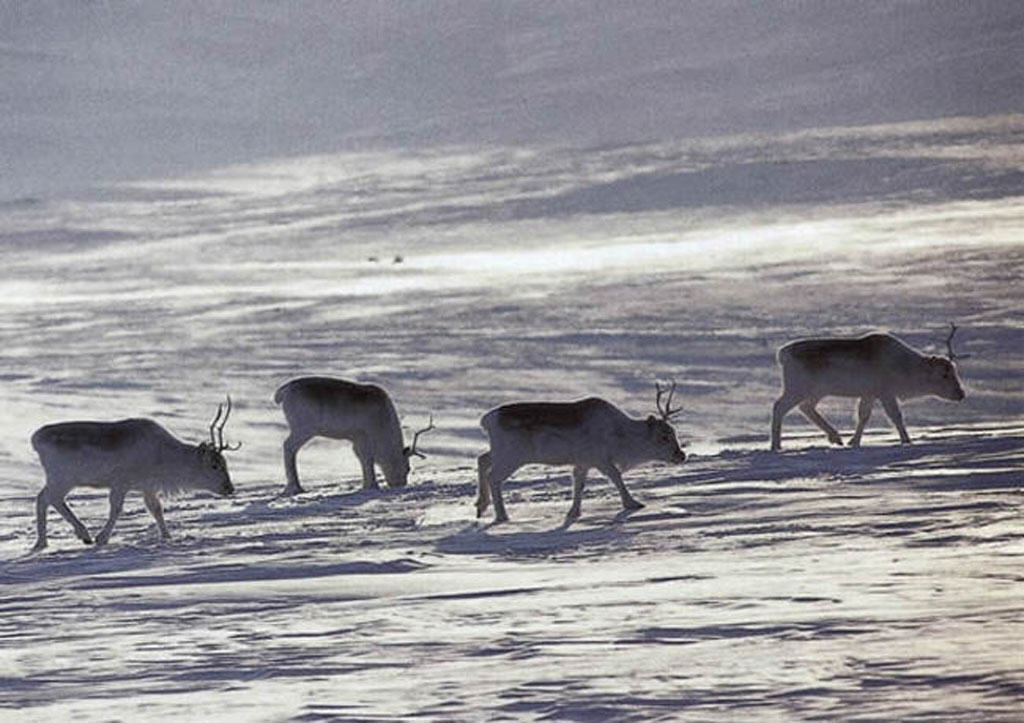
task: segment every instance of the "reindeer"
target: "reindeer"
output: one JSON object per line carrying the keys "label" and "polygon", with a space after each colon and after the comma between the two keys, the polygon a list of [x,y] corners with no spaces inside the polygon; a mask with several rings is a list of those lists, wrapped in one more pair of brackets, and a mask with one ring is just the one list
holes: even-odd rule
{"label": "reindeer", "polygon": [[51,505],[70,523],[79,539],[86,545],[94,543],[87,529],[66,504],[65,497],[72,488],[80,486],[109,489],[110,510],[108,520],[94,540],[97,545],[105,545],[123,508],[124,499],[130,490],[142,491],[145,505],[156,521],[162,538],[169,538],[159,497],[160,492],[174,493],[187,489],[206,490],[226,497],[234,493],[223,452],[238,449],[224,444],[223,430],[231,411],[231,401],[229,396],[226,409],[219,404],[216,416],[211,424],[209,441],[191,444],[178,440],[159,424],[151,419],[135,418],[113,422],[73,421],[43,426],[32,435],[31,442],[39,457],[46,475],[46,482],[36,501],[38,539],[33,550],[41,550],[47,546],[47,510]]}
{"label": "reindeer", "polygon": [[434,428],[432,415],[427,427],[415,432],[411,446],[403,446],[403,437],[396,410],[388,394],[377,385],[357,383],[334,378],[310,376],[293,379],[277,389],[273,400],[282,406],[290,431],[283,446],[287,483],[282,495],[289,496],[303,492],[297,472],[296,457],[299,450],[309,439],[317,436],[351,441],[356,455],[362,465],[363,489],[378,489],[374,464],[380,466],[389,487],[405,487],[410,469],[409,460],[412,456],[426,458],[417,448],[418,437]]}
{"label": "reindeer", "polygon": [[874,333],[855,338],[829,338],[799,340],[779,348],[777,358],[783,369],[783,392],[772,408],[771,450],[779,451],[783,416],[795,406],[812,422],[824,431],[832,444],[843,445],[839,433],[816,410],[816,403],[825,396],[859,397],[856,428],[848,444],[852,447],[859,446],[864,429],[870,417],[875,399],[881,401],[883,409],[898,431],[902,445],[910,443],[897,400],[932,395],[951,401],[962,401],[965,396],[954,361],[970,356],[954,354],[952,343],[957,327],[950,323],[951,329],[946,341],[947,353],[946,357],[925,355],[888,333]]}
{"label": "reindeer", "polygon": [[673,382],[665,405],[661,401],[665,390],[657,383],[656,405],[660,418],[651,415],[644,419],[631,418],[611,403],[595,397],[564,403],[534,402],[503,405],[488,412],[480,419],[490,441],[490,450],[478,457],[478,496],[476,502],[477,518],[481,517],[493,499],[496,523],[506,522],[508,518],[502,496],[502,483],[522,466],[532,463],[572,466],[573,498],[565,523],[569,524],[580,517],[582,495],[589,470],[594,467],[611,480],[617,488],[624,510],[635,510],[644,507],[627,491],[621,473],[646,461],[681,463],[687,458],[679,445],[670,420],[682,410],[670,408],[676,386]]}

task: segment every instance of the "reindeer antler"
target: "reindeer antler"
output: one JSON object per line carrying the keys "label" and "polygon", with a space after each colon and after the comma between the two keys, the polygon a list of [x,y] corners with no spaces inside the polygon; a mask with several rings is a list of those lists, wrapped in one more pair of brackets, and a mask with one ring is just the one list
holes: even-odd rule
{"label": "reindeer antler", "polygon": [[428,424],[426,427],[415,432],[408,453],[409,456],[415,455],[421,458],[425,458],[427,456],[417,450],[417,443],[420,436],[421,435],[434,429],[435,427],[432,414],[430,414]]}
{"label": "reindeer antler", "polygon": [[224,441],[223,432],[225,426],[232,409],[231,395],[227,395],[227,400],[226,411],[224,405],[219,404],[217,413],[210,427],[211,446],[218,451],[237,451],[241,446],[240,442],[234,446],[227,445]]}
{"label": "reindeer antler", "polygon": [[968,354],[966,355],[958,355],[953,351],[952,340],[957,330],[957,327],[954,323],[950,322],[951,330],[946,340],[946,344],[948,352],[947,357],[950,361],[954,361],[958,359],[963,359],[968,358],[973,355]]}
{"label": "reindeer antler", "polygon": [[215,448],[217,447],[216,427],[221,418],[223,410],[223,405],[219,404],[216,416],[209,426],[210,442],[211,446]]}
{"label": "reindeer antler", "polygon": [[671,403],[677,386],[675,381],[673,380],[670,387],[666,401],[663,408],[661,402],[662,396],[665,392],[660,383],[655,381],[656,391],[656,408],[662,420],[669,422],[673,416],[678,415],[682,410],[681,406],[674,409],[671,408]]}

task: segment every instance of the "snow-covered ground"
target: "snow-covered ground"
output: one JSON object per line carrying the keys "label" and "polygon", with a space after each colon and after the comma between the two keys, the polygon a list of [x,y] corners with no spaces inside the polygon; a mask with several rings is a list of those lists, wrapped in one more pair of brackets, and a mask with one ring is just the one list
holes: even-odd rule
{"label": "snow-covered ground", "polygon": [[[0,714],[20,719],[189,717],[494,719],[919,718],[1013,720],[1024,699],[1024,535],[1020,522],[1024,473],[1024,116],[1013,115],[578,149],[532,146],[324,155],[241,165],[188,177],[0,206],[0,376],[5,414],[0,424]],[[173,540],[162,543],[139,498],[131,497],[108,548],[83,548],[52,511],[50,550],[33,556],[33,499],[43,477],[27,440],[37,425],[61,419],[151,416],[185,439],[198,440],[227,392],[237,404],[225,437],[244,446],[230,455],[236,498],[187,494],[166,504]],[[601,395],[637,415],[653,410],[653,380],[676,379],[685,410],[678,427],[692,457],[682,467],[647,466],[625,476],[645,509],[624,517],[611,484],[594,476],[578,524],[562,527],[570,490],[565,471],[530,467],[507,488],[510,523],[493,527],[474,519],[475,457],[485,446],[476,420],[489,407],[512,400]],[[860,450],[836,449],[795,413],[786,420],[783,454],[767,453],[767,422],[779,383],[774,348],[797,336],[890,329],[915,346],[940,352],[949,322],[956,321],[967,401],[918,400],[903,407],[914,445],[903,447],[878,411]],[[363,493],[355,460],[345,445],[317,440],[299,455],[307,494],[281,500],[284,422],[271,397],[278,383],[301,373],[325,373],[384,384],[411,429],[433,412],[437,421],[406,489]],[[105,497],[84,491],[70,501],[91,530],[106,516]],[[848,435],[853,411],[848,400],[822,405]]]}

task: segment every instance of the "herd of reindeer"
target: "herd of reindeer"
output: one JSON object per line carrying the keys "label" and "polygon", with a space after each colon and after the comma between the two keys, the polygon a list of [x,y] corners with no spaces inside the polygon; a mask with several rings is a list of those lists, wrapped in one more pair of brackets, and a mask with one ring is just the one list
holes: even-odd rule
{"label": "herd of reindeer", "polygon": [[[47,508],[54,507],[86,545],[107,543],[129,490],[140,490],[163,538],[169,537],[158,495],[196,488],[229,497],[234,491],[223,452],[238,449],[224,443],[224,427],[232,410],[230,396],[210,425],[210,438],[195,445],[180,441],[154,420],[138,418],[113,422],[73,421],[42,426],[30,438],[47,476],[37,500],[37,550],[47,547]],[[686,459],[671,422],[681,409],[671,407],[676,384],[664,389],[656,383],[656,414],[634,419],[606,400],[592,397],[570,402],[531,402],[507,404],[488,411],[480,420],[491,447],[478,458],[477,518],[493,505],[495,523],[508,521],[501,484],[523,465],[537,464],[572,467],[573,495],[566,522],[577,520],[588,471],[595,468],[614,483],[626,511],[642,507],[623,484],[622,473],[644,462],[682,463]],[[946,356],[926,355],[888,333],[874,333],[854,338],[820,338],[800,340],[782,346],[776,355],[783,373],[783,390],[772,410],[771,450],[780,450],[782,418],[795,406],[835,444],[844,444],[838,432],[816,410],[817,403],[826,396],[858,397],[857,425],[848,445],[857,447],[877,399],[905,444],[910,442],[897,400],[928,395],[959,402],[965,395],[956,371],[952,340],[957,328],[951,323]],[[420,435],[434,428],[433,419],[405,447],[397,410],[386,391],[378,386],[325,377],[309,376],[293,379],[277,389],[273,400],[281,406],[290,431],[282,446],[287,483],[283,495],[302,493],[295,459],[302,445],[316,436],[350,441],[361,466],[363,487],[376,490],[378,466],[390,488],[406,486],[412,456],[425,456],[416,449]],[[79,486],[109,489],[110,516],[94,539],[64,501],[69,490]]]}

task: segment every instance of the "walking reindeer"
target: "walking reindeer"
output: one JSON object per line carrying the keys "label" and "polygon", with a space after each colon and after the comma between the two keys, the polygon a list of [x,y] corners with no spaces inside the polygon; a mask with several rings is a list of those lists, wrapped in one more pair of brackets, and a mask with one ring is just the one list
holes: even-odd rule
{"label": "walking reindeer", "polygon": [[624,510],[635,510],[644,506],[627,491],[621,473],[646,461],[683,462],[687,457],[680,447],[670,420],[682,410],[670,408],[676,386],[672,382],[664,407],[661,400],[666,391],[656,384],[658,417],[651,415],[644,419],[631,418],[613,404],[595,397],[564,403],[538,402],[507,404],[483,414],[481,424],[490,439],[490,450],[478,457],[478,495],[476,503],[477,517],[481,517],[493,501],[496,523],[507,521],[508,517],[502,496],[502,483],[522,466],[532,463],[572,467],[573,489],[572,503],[566,518],[567,524],[580,517],[582,495],[589,470],[595,468],[610,479],[617,488]]}
{"label": "walking reindeer", "polygon": [[389,487],[406,486],[410,469],[409,460],[411,456],[426,457],[417,448],[418,437],[434,428],[432,416],[427,427],[415,432],[411,446],[403,446],[403,435],[395,407],[387,393],[380,386],[359,383],[328,377],[310,376],[293,379],[281,386],[275,393],[274,401],[282,406],[290,431],[283,445],[284,463],[287,480],[283,495],[288,496],[303,492],[299,479],[296,461],[297,452],[308,440],[317,436],[350,441],[362,467],[363,489],[378,489],[375,466],[380,466]]}
{"label": "walking reindeer", "polygon": [[46,475],[44,487],[37,497],[37,540],[34,549],[39,551],[47,546],[47,510],[52,505],[72,527],[82,543],[92,544],[93,540],[87,529],[67,505],[65,497],[75,486],[109,489],[110,510],[107,522],[95,538],[95,544],[102,545],[108,541],[129,491],[141,490],[146,507],[154,518],[163,538],[169,537],[159,497],[160,493],[174,493],[190,489],[204,490],[227,497],[234,493],[223,452],[236,449],[224,443],[223,430],[231,412],[231,401],[228,396],[226,408],[221,404],[209,428],[210,440],[191,444],[178,439],[152,419],[136,418],[112,422],[94,421],[70,421],[43,426],[32,435],[31,442],[39,457]]}
{"label": "walking reindeer", "polygon": [[925,355],[888,333],[874,333],[855,338],[823,338],[799,340],[782,346],[776,355],[783,371],[783,392],[772,408],[771,450],[781,449],[781,429],[783,416],[795,406],[812,422],[824,431],[832,444],[842,445],[840,434],[816,410],[816,404],[825,396],[858,397],[857,426],[849,442],[850,447],[858,447],[876,399],[880,401],[885,412],[896,428],[903,444],[911,443],[897,400],[929,395],[952,401],[962,401],[965,396],[954,361],[968,357],[955,354],[951,343],[957,329],[953,323],[946,339],[947,353],[946,357]]}

